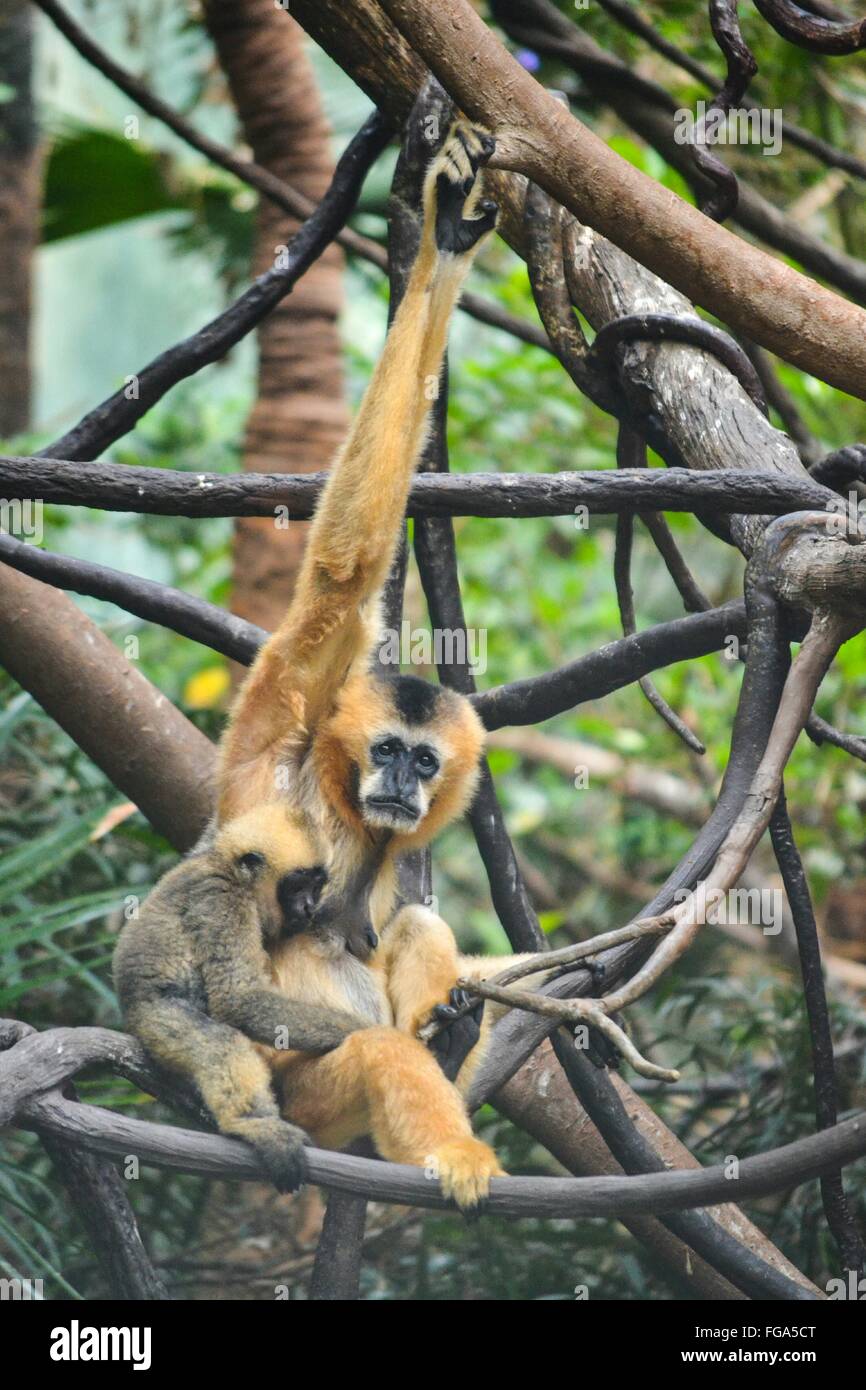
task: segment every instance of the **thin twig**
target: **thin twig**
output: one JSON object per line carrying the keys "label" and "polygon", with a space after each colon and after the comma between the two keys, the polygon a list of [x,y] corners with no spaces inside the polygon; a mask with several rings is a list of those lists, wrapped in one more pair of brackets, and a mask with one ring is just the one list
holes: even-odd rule
{"label": "thin twig", "polygon": [[705,136],[706,121],[712,111],[721,111],[725,116],[740,103],[757,68],[757,62],[742,37],[739,25],[737,0],[709,0],[709,14],[712,33],[724,56],[727,70],[724,84],[711,101],[692,138],[693,153],[698,169],[716,184],[716,192],[702,204],[702,212],[718,221],[724,221],[736,208],[740,196],[736,175],[715,155],[710,154],[706,147]]}
{"label": "thin twig", "polygon": [[571,967],[625,942],[663,934],[670,930],[670,924],[662,916],[654,919],[638,920],[624,927],[599,934],[584,941],[554,950],[546,951],[508,966],[500,972],[487,978],[486,983],[504,987],[521,978],[544,971],[559,971],[563,966]]}
{"label": "thin twig", "polygon": [[551,998],[538,992],[498,986],[489,981],[465,977],[458,980],[458,986],[473,995],[502,1004],[511,1009],[521,1009],[567,1025],[572,1028],[582,1024],[596,1029],[610,1041],[638,1074],[654,1080],[677,1082],[680,1078],[680,1071],[657,1066],[642,1056],[624,1031],[606,1012],[604,1005],[593,1000]]}
{"label": "thin twig", "polygon": [[667,521],[661,513],[640,513],[640,519],[646,527],[682,599],[686,611],[690,613],[710,611],[713,605],[692,574],[675,541]]}

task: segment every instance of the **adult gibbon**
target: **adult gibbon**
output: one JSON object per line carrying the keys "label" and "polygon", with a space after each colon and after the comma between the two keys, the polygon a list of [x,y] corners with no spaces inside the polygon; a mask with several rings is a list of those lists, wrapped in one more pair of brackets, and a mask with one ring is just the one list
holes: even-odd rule
{"label": "adult gibbon", "polygon": [[[280,1191],[294,1190],[305,1177],[304,1144],[310,1140],[335,1148],[369,1132],[386,1159],[428,1167],[445,1194],[470,1209],[487,1195],[490,1177],[502,1172],[490,1147],[475,1139],[460,1096],[422,1043],[390,1026],[391,1012],[384,955],[374,970],[365,964],[376,942],[364,910],[354,917],[319,903],[328,876],[316,844],[287,807],[274,802],[243,815],[218,832],[213,847],[197,852],[168,873],[146,901],[139,918],[126,923],[115,951],[115,980],[126,1024],[160,1064],[194,1083],[222,1132],[248,1141]],[[271,953],[278,947],[288,991],[273,988]],[[284,1094],[281,1118],[272,1089],[272,1070],[281,1077]],[[336,1032],[344,1042],[324,1057]],[[253,1043],[268,1046],[262,1056]]]}
{"label": "adult gibbon", "polygon": [[[448,998],[461,971],[451,930],[436,914],[416,905],[397,908],[395,863],[400,855],[423,846],[468,806],[476,786],[484,730],[469,701],[458,694],[411,676],[383,677],[373,670],[372,656],[380,633],[380,597],[397,548],[409,491],[438,384],[451,313],[475,253],[496,222],[497,206],[481,196],[480,170],[495,146],[489,134],[457,121],[428,169],[423,190],[423,224],[419,251],[380,358],[347,441],[335,461],[311,526],[304,561],[286,618],[261,651],[241,689],[222,743],[218,784],[218,822],[223,823],[278,796],[300,814],[329,848],[329,893],[346,901],[359,874],[371,874],[370,912],[396,982],[396,1027],[413,1035]],[[274,955],[275,979],[285,989],[279,949]],[[492,961],[473,965],[478,974],[498,967]]]}
{"label": "adult gibbon", "polygon": [[[276,798],[300,816],[327,850],[329,882],[322,902],[350,912],[360,882],[365,888],[373,929],[382,938],[369,972],[385,978],[384,1012],[366,1011],[370,1028],[347,1037],[337,1024],[329,1034],[333,1051],[317,1059],[272,1058],[282,1114],[333,1146],[366,1131],[397,1154],[396,1132],[385,1142],[379,1120],[388,1111],[405,1126],[402,1153],[415,1163],[422,1148],[456,1126],[455,1091],[441,1088],[441,1077],[415,1040],[420,1028],[450,1006],[458,976],[494,973],[501,961],[460,961],[451,929],[434,913],[414,903],[398,909],[396,860],[423,845],[466,808],[475,790],[484,735],[480,721],[465,697],[411,676],[384,678],[374,670],[373,653],[380,636],[381,596],[398,544],[409,491],[438,385],[452,309],[478,247],[495,226],[497,207],[482,197],[480,169],[494,151],[492,136],[457,121],[424,178],[421,244],[404,293],[349,438],[336,459],[312,522],[296,590],[284,621],[262,649],[242,687],[220,747],[217,825],[225,825]],[[486,1190],[495,1162],[490,1150],[472,1138],[468,1137],[446,1160],[454,1175],[443,1180],[469,1204]],[[414,1083],[425,1096],[427,1130],[411,1130],[420,1108],[394,1103],[407,1053],[403,1033],[413,1044]],[[279,943],[270,951],[274,983],[290,1000],[298,992],[297,957],[289,945]],[[457,1082],[463,1090],[482,1050],[476,1046]],[[490,1026],[488,1008],[481,1042]]]}

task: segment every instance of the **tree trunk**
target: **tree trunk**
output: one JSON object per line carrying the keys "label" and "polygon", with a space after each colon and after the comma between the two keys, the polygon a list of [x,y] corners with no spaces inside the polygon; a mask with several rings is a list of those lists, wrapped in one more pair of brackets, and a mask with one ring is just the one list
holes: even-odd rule
{"label": "tree trunk", "polygon": [[[342,253],[333,245],[305,275],[296,289],[267,317],[259,331],[258,395],[247,425],[243,468],[248,471],[313,472],[328,465],[348,426],[337,321],[342,305]],[[319,200],[334,171],[329,150],[329,134],[301,30],[290,16],[270,0],[209,0],[204,12],[249,145],[257,161],[310,198]],[[269,518],[243,518],[236,523],[233,610],[268,630],[276,626],[289,598],[304,545],[307,523],[292,520],[288,532]],[[271,265],[298,225],[264,199],[259,207],[255,266],[256,274]]]}
{"label": "tree trunk", "polygon": [[32,8],[28,0],[0,0],[0,84],[13,92],[9,100],[0,101],[0,264],[4,268],[0,282],[0,436],[7,438],[27,429],[30,423],[30,354],[31,282],[33,255],[38,236],[40,197],[40,162],[31,88],[33,47]]}

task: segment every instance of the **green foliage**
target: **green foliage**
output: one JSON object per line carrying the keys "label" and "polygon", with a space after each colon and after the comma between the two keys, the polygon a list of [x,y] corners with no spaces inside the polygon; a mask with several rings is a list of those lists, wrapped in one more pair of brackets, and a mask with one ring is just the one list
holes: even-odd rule
{"label": "green foliage", "polygon": [[[4,678],[0,689],[0,1010],[36,1025],[118,1024],[109,971],[112,945],[130,901],[140,897],[176,857],[136,812],[106,828],[123,798],[24,693]],[[650,1095],[663,1117],[705,1163],[760,1151],[813,1129],[808,1042],[797,975],[775,941],[760,955],[709,928],[687,958],[628,1020],[643,1051],[681,1068],[689,1084],[728,1078],[729,1089]],[[685,851],[694,829],[593,778],[581,789],[569,773],[495,747],[489,760],[517,849],[541,888],[542,926],[554,945],[622,924]],[[620,632],[611,576],[614,531],[609,518],[548,520],[458,520],[455,525],[467,622],[487,639],[481,687],[536,674],[610,642]],[[641,1299],[685,1296],[616,1222],[464,1221],[432,1214],[372,1251],[364,1266],[364,1296],[370,1299],[570,1300],[583,1285],[592,1298]],[[253,201],[232,179],[147,128],[147,139],[127,140],[106,124],[84,125],[51,117],[54,133],[46,169],[44,240],[54,242],[149,217],[178,253],[205,262],[230,288],[248,273]],[[454,471],[546,472],[614,466],[614,422],[583,400],[551,357],[461,317],[453,333],[449,438]],[[595,745],[704,790],[707,807],[726,763],[741,668],[716,655],[658,672],[657,686],[708,744],[702,767],[657,718],[635,688],[551,720],[543,732]],[[0,1271],[45,1280],[51,1298],[98,1297],[107,1293],[36,1137],[10,1131],[0,1157]],[[221,604],[229,598],[231,526],[229,522],[91,514],[46,507],[46,543],[167,581]],[[254,385],[249,354],[238,378],[217,365],[177,390],[112,451],[119,464],[234,471]],[[866,771],[839,751],[800,740],[786,782],[799,840],[819,903],[836,880],[862,880]],[[785,46],[750,9],[742,21],[762,65],[753,89],[760,101],[841,144],[851,135],[826,89],[831,75],[854,107],[863,102],[862,75]],[[149,1170],[129,1189],[152,1251],[182,1292],[196,1276],[209,1184]],[[214,737],[220,732],[220,707],[189,708],[194,679],[226,668],[212,653],[97,602],[84,603],[116,641],[136,638],[139,668]],[[466,948],[495,951],[507,949],[475,850],[460,826],[435,847],[435,892]],[[750,1205],[750,1215],[819,1283],[838,1268],[813,1183],[779,1199]],[[136,51],[170,52],[197,120],[210,58],[197,25],[174,7],[169,21],[141,0],[124,8],[125,36]],[[864,406],[781,363],[778,373],[809,428],[828,449],[866,435]],[[347,270],[351,391],[359,396],[384,331],[386,290],[367,268]],[[690,196],[680,176],[611,119],[556,61],[538,73],[547,85],[566,86],[580,114],[624,158],[684,198]],[[713,602],[742,593],[742,561],[690,517],[672,516],[676,539]],[[819,165],[787,144],[781,161],[736,151],[735,161],[766,196],[783,207],[825,176]],[[595,5],[592,37],[691,104],[706,91],[682,70],[660,60]],[[822,690],[819,713],[842,727],[856,729],[866,690],[863,638],[845,646]],[[836,987],[832,990],[834,1037],[846,1050],[841,1105],[862,1107],[866,1083],[863,1009]],[[637,526],[633,571],[640,626],[678,616],[679,600],[645,533]],[[704,7],[670,0],[650,15],[659,31],[721,74]],[[499,244],[487,251],[475,286],[531,321],[535,316],[524,267]],[[559,1172],[551,1157],[486,1110],[480,1123],[512,1172]],[[858,255],[864,234],[862,204],[846,189],[817,215],[822,236]],[[99,1104],[176,1121],[116,1078],[82,1080],[80,1095]],[[340,138],[359,123],[366,100],[329,66],[324,86]],[[384,160],[367,186],[359,225],[378,233],[390,174]],[[414,626],[428,621],[413,573],[406,605]],[[849,1169],[851,1197],[862,1216],[866,1177]],[[115,21],[115,6],[99,5],[96,28]]]}
{"label": "green foliage", "polygon": [[182,204],[170,191],[158,156],[134,142],[104,131],[82,128],[54,141],[46,168],[44,188],[43,241],[51,242],[142,216],[178,209]]}
{"label": "green foliage", "polygon": [[229,176],[208,166],[181,164],[163,150],[109,131],[65,123],[53,140],[46,166],[43,193],[43,243],[52,243],[144,217],[173,213],[169,234],[178,250],[208,255],[229,290],[234,290],[248,269],[252,248],[252,197],[245,188]]}

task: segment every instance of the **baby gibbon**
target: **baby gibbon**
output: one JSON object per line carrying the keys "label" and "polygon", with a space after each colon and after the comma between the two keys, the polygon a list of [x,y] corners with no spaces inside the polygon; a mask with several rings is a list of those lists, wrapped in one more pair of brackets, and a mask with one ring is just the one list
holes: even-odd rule
{"label": "baby gibbon", "polygon": [[[264,816],[253,811],[223,830],[210,848],[194,853],[165,875],[145,901],[138,918],[125,923],[113,957],[115,983],[125,1023],[160,1065],[194,1083],[222,1133],[242,1138],[254,1147],[271,1179],[281,1191],[296,1189],[304,1175],[303,1131],[281,1119],[272,1089],[270,1069],[253,1042],[322,1051],[360,1025],[349,1011],[329,1010],[288,999],[274,987],[270,955],[283,940],[308,927],[327,878],[317,850],[302,825],[286,813]],[[320,932],[334,950],[368,952],[371,947],[362,932],[347,935],[345,922],[321,926]]]}

